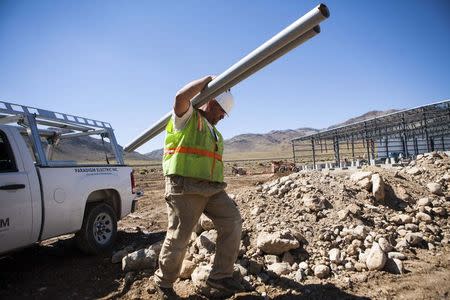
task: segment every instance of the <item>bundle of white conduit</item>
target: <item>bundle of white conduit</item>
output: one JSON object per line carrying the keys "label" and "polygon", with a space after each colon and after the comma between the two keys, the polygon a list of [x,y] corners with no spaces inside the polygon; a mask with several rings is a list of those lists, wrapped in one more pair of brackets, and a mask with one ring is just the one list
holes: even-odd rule
{"label": "bundle of white conduit", "polygon": [[[260,46],[247,55],[211,81],[203,91],[197,95],[191,100],[194,107],[199,107],[208,101],[240,82],[306,41],[320,33],[319,23],[329,17],[329,10],[324,4],[320,4]],[[128,152],[132,151],[139,147],[163,131],[171,116],[171,111],[127,145],[124,150]]]}

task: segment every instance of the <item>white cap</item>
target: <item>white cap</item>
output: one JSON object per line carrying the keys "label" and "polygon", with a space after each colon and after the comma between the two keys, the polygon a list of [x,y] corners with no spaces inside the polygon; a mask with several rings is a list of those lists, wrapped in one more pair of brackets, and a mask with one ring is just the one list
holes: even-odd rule
{"label": "white cap", "polygon": [[231,111],[233,107],[234,103],[234,98],[229,89],[216,97],[215,99],[217,102],[222,108],[226,113],[228,115]]}

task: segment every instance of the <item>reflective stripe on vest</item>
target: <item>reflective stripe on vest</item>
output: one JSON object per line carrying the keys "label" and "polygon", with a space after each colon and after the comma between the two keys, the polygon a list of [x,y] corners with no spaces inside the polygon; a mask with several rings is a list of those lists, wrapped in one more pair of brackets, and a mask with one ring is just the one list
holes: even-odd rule
{"label": "reflective stripe on vest", "polygon": [[212,158],[222,161],[222,157],[220,154],[213,152],[201,149],[189,147],[185,147],[182,146],[175,148],[167,148],[164,150],[164,154],[169,155],[177,153],[194,154],[202,156],[206,156]]}

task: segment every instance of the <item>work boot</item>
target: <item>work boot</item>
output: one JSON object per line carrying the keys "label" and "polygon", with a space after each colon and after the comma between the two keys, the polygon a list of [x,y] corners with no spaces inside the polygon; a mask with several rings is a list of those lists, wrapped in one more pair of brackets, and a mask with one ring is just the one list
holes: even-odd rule
{"label": "work boot", "polygon": [[225,277],[227,278],[215,279],[207,278],[206,284],[211,287],[223,292],[230,293],[234,294],[235,293],[244,291],[244,287],[239,283],[231,277]]}
{"label": "work boot", "polygon": [[157,285],[155,286],[158,297],[159,300],[173,300],[180,299],[178,295],[176,293],[173,288],[165,288]]}

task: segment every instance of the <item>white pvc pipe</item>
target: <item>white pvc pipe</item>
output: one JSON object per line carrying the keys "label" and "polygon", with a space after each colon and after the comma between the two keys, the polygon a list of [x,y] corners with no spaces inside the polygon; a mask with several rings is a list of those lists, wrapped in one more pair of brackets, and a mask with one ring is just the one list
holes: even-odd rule
{"label": "white pvc pipe", "polygon": [[[320,32],[319,23],[329,17],[329,13],[328,9],[324,4],[320,4],[302,17],[290,25],[266,42],[243,58],[218,76],[207,85],[203,91],[194,97],[191,101],[195,107],[199,107],[211,99],[225,91],[296,47]],[[163,131],[171,116],[171,111],[127,145],[125,146],[124,150],[129,152],[134,150]]]}

